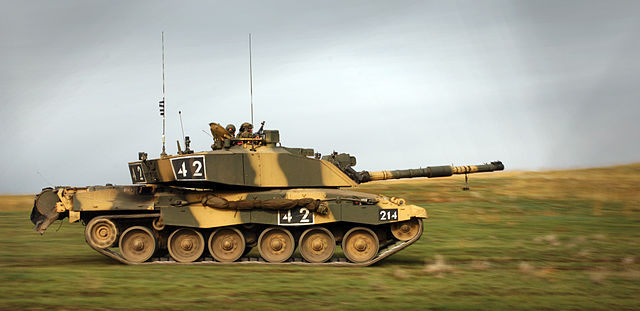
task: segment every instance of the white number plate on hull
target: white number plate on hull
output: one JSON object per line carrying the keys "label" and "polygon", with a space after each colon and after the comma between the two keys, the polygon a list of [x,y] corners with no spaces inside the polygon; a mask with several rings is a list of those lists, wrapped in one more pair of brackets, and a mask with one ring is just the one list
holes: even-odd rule
{"label": "white number plate on hull", "polygon": [[301,225],[314,224],[314,213],[310,211],[304,207],[296,207],[289,210],[278,210],[278,225]]}

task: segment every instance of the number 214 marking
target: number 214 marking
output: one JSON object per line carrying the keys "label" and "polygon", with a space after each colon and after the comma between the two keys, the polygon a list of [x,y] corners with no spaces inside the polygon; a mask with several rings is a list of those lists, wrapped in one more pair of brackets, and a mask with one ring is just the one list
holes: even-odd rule
{"label": "number 214 marking", "polygon": [[397,220],[398,218],[398,213],[397,209],[391,209],[387,210],[380,210],[379,213],[379,219],[380,221],[384,221]]}

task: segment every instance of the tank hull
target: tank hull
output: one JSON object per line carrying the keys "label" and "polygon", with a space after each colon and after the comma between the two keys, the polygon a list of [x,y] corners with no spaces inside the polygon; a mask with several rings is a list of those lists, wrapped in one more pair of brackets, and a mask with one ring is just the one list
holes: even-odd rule
{"label": "tank hull", "polygon": [[[405,200],[340,189],[275,189],[259,191],[218,191],[180,188],[154,185],[128,186],[61,187],[43,190],[37,197],[32,215],[36,230],[42,233],[51,222],[42,220],[69,218],[70,223],[81,220],[86,224],[85,237],[90,246],[104,255],[127,264],[172,263],[208,263],[212,264],[265,263],[350,265],[370,265],[394,253],[416,241],[422,233],[422,220],[428,217],[424,208],[404,203]],[[336,246],[342,247],[346,257],[333,256]],[[300,251],[302,257],[292,256],[295,249]],[[257,247],[258,254],[251,255],[248,251]]]}

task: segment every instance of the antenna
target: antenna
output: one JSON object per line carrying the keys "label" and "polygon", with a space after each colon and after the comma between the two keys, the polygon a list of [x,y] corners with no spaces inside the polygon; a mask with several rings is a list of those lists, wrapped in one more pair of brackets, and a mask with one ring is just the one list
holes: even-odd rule
{"label": "antenna", "polygon": [[183,139],[184,142],[185,138],[183,123],[181,113],[181,111],[179,111],[179,117],[181,128]]}
{"label": "antenna", "polygon": [[204,130],[201,131],[206,134],[212,138],[214,137],[209,133]]}
{"label": "antenna", "polygon": [[49,181],[49,180],[45,178],[43,174],[42,175],[40,171],[36,171],[36,172],[45,182],[53,187],[55,186]]}
{"label": "antenna", "polygon": [[252,58],[251,37],[251,33],[249,33],[249,55],[250,75],[250,86],[251,106],[251,124],[255,123],[254,122],[254,118],[253,117],[254,113],[253,108],[253,83],[252,64]]}
{"label": "antenna", "polygon": [[161,156],[166,156],[165,142],[166,132],[166,128],[165,105],[165,60],[164,37],[164,32],[162,32],[162,95],[163,93],[162,99],[159,103],[160,111],[162,118],[162,127],[163,125],[162,134],[162,151]]}

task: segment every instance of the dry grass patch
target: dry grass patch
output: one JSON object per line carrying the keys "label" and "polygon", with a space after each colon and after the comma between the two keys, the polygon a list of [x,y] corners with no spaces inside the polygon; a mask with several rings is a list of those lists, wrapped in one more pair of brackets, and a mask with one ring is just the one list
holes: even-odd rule
{"label": "dry grass patch", "polygon": [[34,198],[35,200],[35,195],[0,195],[0,202],[3,202],[0,205],[0,211],[26,211],[30,210],[33,206]]}

